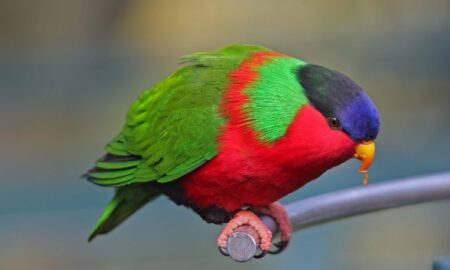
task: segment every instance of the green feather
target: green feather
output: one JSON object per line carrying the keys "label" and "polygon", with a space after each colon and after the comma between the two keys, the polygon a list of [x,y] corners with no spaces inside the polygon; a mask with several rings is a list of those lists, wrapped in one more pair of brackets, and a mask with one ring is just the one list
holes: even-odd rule
{"label": "green feather", "polygon": [[124,135],[120,134],[108,144],[105,149],[107,153],[120,156],[125,156],[129,155],[129,154],[123,142],[123,136]]}
{"label": "green feather", "polygon": [[[108,233],[141,207],[159,195],[147,182],[152,181],[163,183],[174,181],[198,168],[203,164],[217,155],[218,151],[217,139],[226,120],[219,111],[224,93],[230,81],[230,73],[238,68],[241,62],[250,57],[251,52],[271,51],[263,47],[248,45],[232,45],[215,51],[194,53],[181,58],[180,62],[186,65],[173,74],[150,89],[144,91],[131,106],[126,117],[126,122],[120,134],[106,146],[107,155],[96,163],[96,167],[85,175],[88,179],[98,185],[118,187],[114,197],[103,214],[89,238],[91,241],[96,235]],[[299,84],[293,80],[295,67],[304,63],[298,60],[282,57],[277,60],[262,66],[259,71],[261,77],[245,91],[252,101],[243,108],[248,113],[250,125],[261,135],[262,140],[273,141],[283,136],[299,108],[305,104],[306,100]]]}
{"label": "green feather", "polygon": [[120,176],[120,177],[101,179],[103,178],[95,178],[95,181],[94,181],[97,185],[108,186],[113,186],[117,187],[126,185],[127,184],[135,178],[135,176],[131,174],[130,175]]}
{"label": "green feather", "polygon": [[145,185],[129,185],[131,186],[122,187],[117,189],[114,197],[98,221],[94,229],[87,240],[91,241],[98,235],[107,233],[119,225],[132,214],[139,210],[144,205],[159,196],[159,192]]}
{"label": "green feather", "polygon": [[139,165],[141,161],[139,160],[131,160],[133,161],[114,162],[99,161],[96,163],[96,167],[103,169],[111,169],[115,170],[120,169],[125,169]]}
{"label": "green feather", "polygon": [[97,179],[113,179],[121,177],[130,175],[134,173],[134,168],[130,168],[132,169],[120,170],[113,170],[97,172],[93,172],[89,173],[90,176]]}
{"label": "green feather", "polygon": [[296,77],[296,70],[301,66],[307,64],[295,58],[274,57],[258,69],[259,76],[258,80],[245,90],[251,101],[245,105],[244,110],[248,113],[249,117],[248,122],[259,135],[260,140],[272,142],[284,136],[291,123],[301,107],[308,103],[308,100]]}
{"label": "green feather", "polygon": [[221,128],[226,122],[219,111],[221,105],[223,93],[229,82],[229,74],[238,67],[241,62],[250,56],[249,52],[260,51],[270,51],[262,47],[247,45],[232,45],[215,51],[195,53],[181,58],[180,62],[187,64],[176,72],[150,89],[143,92],[131,106],[128,112],[125,125],[122,131],[106,148],[107,153],[119,156],[140,156],[141,160],[125,161],[120,162],[100,160],[95,166],[102,170],[94,170],[88,174],[88,178],[98,185],[113,186],[122,186],[126,184],[153,181],[164,183],[173,181],[194,170],[212,158],[217,155],[217,138]]}

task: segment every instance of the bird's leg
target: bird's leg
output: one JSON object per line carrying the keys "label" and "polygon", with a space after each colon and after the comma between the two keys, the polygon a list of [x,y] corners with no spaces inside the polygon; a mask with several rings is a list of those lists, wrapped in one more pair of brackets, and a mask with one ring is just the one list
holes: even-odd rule
{"label": "bird's leg", "polygon": [[242,210],[237,212],[234,217],[230,220],[221,233],[217,239],[217,243],[221,251],[227,250],[227,246],[228,238],[234,233],[235,229],[243,225],[247,225],[255,229],[260,239],[260,244],[259,248],[265,253],[271,249],[272,241],[272,234],[271,232],[262,221],[256,214],[248,210]]}
{"label": "bird's leg", "polygon": [[283,251],[288,245],[292,235],[292,225],[287,213],[283,205],[279,202],[275,202],[265,207],[257,207],[252,209],[256,213],[263,215],[267,215],[272,217],[276,222],[278,226],[280,234],[281,234],[281,238],[280,242],[273,244],[279,249],[272,251],[268,252],[272,254],[277,254]]}

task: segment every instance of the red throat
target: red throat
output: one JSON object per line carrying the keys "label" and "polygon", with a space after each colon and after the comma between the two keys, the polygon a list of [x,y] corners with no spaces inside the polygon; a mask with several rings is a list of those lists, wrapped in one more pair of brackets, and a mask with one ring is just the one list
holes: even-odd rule
{"label": "red throat", "polygon": [[301,170],[300,174],[309,173],[313,179],[317,177],[325,171],[347,160],[353,156],[356,144],[347,134],[340,130],[335,130],[329,127],[327,121],[323,115],[310,105],[308,105],[301,109],[285,136],[279,140],[272,146],[274,153],[280,154],[284,152],[285,158],[284,163]]}

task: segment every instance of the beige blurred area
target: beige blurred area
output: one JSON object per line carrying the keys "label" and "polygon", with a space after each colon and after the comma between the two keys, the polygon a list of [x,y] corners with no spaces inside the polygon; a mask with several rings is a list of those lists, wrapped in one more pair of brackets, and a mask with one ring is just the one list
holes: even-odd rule
{"label": "beige blurred area", "polygon": [[149,51],[148,48],[152,48],[165,56],[164,53],[181,54],[192,51],[215,48],[231,43],[256,43],[291,51],[289,53],[301,55],[303,46],[315,47],[317,56],[332,53],[318,50],[327,43],[340,42],[354,43],[350,47],[358,47],[360,43],[375,42],[383,43],[378,38],[383,35],[395,33],[397,27],[407,31],[423,31],[432,30],[447,21],[448,1],[425,1],[415,0],[391,1],[387,0],[377,1],[365,1],[347,0],[335,2],[331,1],[261,1],[254,0],[246,1],[233,0],[227,1],[209,1],[205,0],[187,1],[180,0],[170,1],[150,1],[140,0],[131,5],[118,29],[119,34],[138,46],[142,50]]}
{"label": "beige blurred area", "polygon": [[[450,255],[450,202],[445,201],[391,210],[349,219],[296,232],[293,243],[285,253],[239,265],[217,253],[214,241],[221,227],[207,224],[193,213],[162,198],[147,206],[115,231],[88,244],[85,239],[111,197],[112,190],[95,186],[79,178],[103,152],[103,146],[121,130],[128,107],[142,90],[149,88],[175,70],[180,56],[197,51],[214,49],[233,43],[259,44],[305,60],[339,70],[361,84],[377,105],[382,117],[382,127],[377,143],[377,158],[371,169],[371,182],[376,183],[404,177],[450,171],[450,126],[447,121],[450,114],[450,2],[445,0],[343,1],[282,0],[249,1],[115,0],[0,0],[0,193],[0,269],[109,269],[331,269],[335,270],[430,269],[434,258]],[[355,162],[351,161],[332,170],[283,201],[287,202],[358,185],[362,182]]]}
{"label": "beige blurred area", "polygon": [[130,44],[135,48],[151,56],[163,58],[172,57],[195,51],[212,49],[232,43],[256,43],[301,56],[305,49],[313,51],[315,55],[304,56],[318,58],[332,57],[334,50],[320,50],[340,43],[354,49],[372,43],[383,45],[383,37],[412,32],[423,32],[432,31],[447,24],[448,2],[436,0],[428,1],[415,0],[381,1],[365,1],[345,0],[335,3],[331,1],[299,1],[291,0],[275,1],[239,0],[221,1],[195,0],[191,1],[177,0],[168,1],[158,0],[147,1],[143,0],[126,1],[112,0],[87,1],[51,0],[34,1],[19,0],[15,1],[2,1],[0,10],[1,26],[0,42],[7,46],[46,46],[59,43],[86,42],[113,37]]}

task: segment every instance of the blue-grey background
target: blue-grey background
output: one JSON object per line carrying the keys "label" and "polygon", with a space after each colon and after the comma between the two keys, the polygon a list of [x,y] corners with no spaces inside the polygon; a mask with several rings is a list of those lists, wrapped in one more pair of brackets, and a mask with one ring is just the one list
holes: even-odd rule
{"label": "blue-grey background", "polygon": [[[94,186],[80,179],[80,175],[101,155],[103,146],[120,130],[127,109],[142,89],[148,88],[175,70],[178,57],[195,51],[214,49],[230,43],[253,43],[260,44],[305,60],[340,70],[359,82],[373,98],[382,115],[382,128],[378,141],[378,156],[371,170],[371,183],[393,179],[450,170],[450,2],[435,0],[328,1],[290,0],[271,1],[241,0],[218,1],[72,0],[11,1],[0,0],[0,269],[323,269],[429,269],[433,258],[450,254],[450,202],[446,201],[380,212],[307,229],[296,233],[289,249],[282,254],[240,265],[218,254],[214,241],[222,227],[207,224],[194,214],[162,198],[146,207],[113,233],[88,244],[85,239],[112,195],[112,190]],[[323,175],[319,180],[283,200],[287,202],[330,191],[361,185],[362,177],[356,172],[359,162],[351,161]]]}

